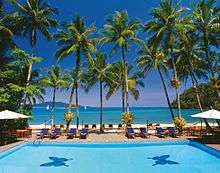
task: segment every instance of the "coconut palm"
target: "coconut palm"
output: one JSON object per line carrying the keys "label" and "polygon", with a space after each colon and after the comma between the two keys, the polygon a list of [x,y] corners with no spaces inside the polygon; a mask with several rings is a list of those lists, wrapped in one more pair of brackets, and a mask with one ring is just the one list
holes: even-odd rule
{"label": "coconut palm", "polygon": [[[38,97],[39,100],[43,100],[42,96],[43,90],[39,85],[38,80],[35,79],[38,77],[38,73],[36,70],[31,73],[30,82],[28,86],[25,80],[29,74],[28,73],[28,69],[30,65],[31,64],[40,63],[42,60],[42,58],[30,55],[30,54],[19,48],[15,47],[13,49],[11,54],[14,60],[10,63],[12,65],[17,67],[17,68],[20,72],[18,73],[22,74],[23,81],[22,79],[19,86],[17,85],[17,90],[19,90],[19,87],[22,92],[23,96],[26,96],[22,98],[27,101],[27,103],[32,104],[36,102],[36,98],[34,97]],[[16,85],[11,85],[15,90],[16,86]],[[24,103],[24,100],[23,101],[22,99],[20,104]]]}
{"label": "coconut palm", "polygon": [[198,4],[196,4],[193,10],[192,19],[195,26],[199,34],[199,38],[197,39],[201,40],[200,44],[205,52],[205,59],[208,63],[207,69],[208,67],[211,76],[210,77],[211,82],[215,85],[216,78],[217,78],[215,70],[212,67],[213,62],[215,62],[219,60],[217,59],[213,59],[211,47],[215,46],[216,48],[220,44],[219,40],[220,36],[220,31],[219,33],[220,25],[220,8],[216,6],[216,1],[214,0],[210,0],[204,1],[206,0],[200,0]]}
{"label": "coconut palm", "polygon": [[66,86],[66,79],[62,73],[61,74],[61,69],[59,65],[54,65],[56,66],[52,66],[50,70],[49,68],[48,74],[43,78],[41,82],[43,86],[49,87],[53,88],[52,103],[52,107],[51,109],[52,113],[51,117],[52,123],[52,127],[54,123],[55,114],[55,110],[56,94],[57,90],[61,88],[62,87]]}
{"label": "coconut palm", "polygon": [[203,111],[200,99],[198,88],[198,79],[206,79],[207,77],[206,68],[207,64],[202,57],[204,57],[204,52],[198,44],[197,37],[197,35],[193,33],[190,33],[186,36],[188,37],[187,42],[182,42],[176,47],[174,53],[177,60],[178,58],[177,66],[177,70],[181,81],[186,82],[189,80],[191,80],[193,87],[195,90],[197,100],[200,110]]}
{"label": "coconut palm", "polygon": [[107,80],[109,83],[113,83],[112,76],[113,75],[111,71],[110,72],[111,65],[106,63],[106,59],[107,59],[105,55],[101,53],[96,53],[94,61],[94,63],[89,66],[89,69],[86,75],[87,81],[87,89],[88,89],[98,82],[99,83],[100,107],[100,132],[103,132],[103,94],[103,85]]}
{"label": "coconut palm", "polygon": [[172,119],[174,120],[175,117],[174,114],[167,89],[166,83],[164,78],[163,73],[166,73],[168,69],[167,64],[168,60],[166,56],[163,51],[159,50],[155,50],[153,47],[149,47],[147,43],[146,44],[142,44],[138,53],[137,64],[138,66],[144,74],[145,74],[152,70],[157,70],[159,74],[161,82],[163,86],[164,91],[169,108],[171,115]]}
{"label": "coconut palm", "polygon": [[9,26],[11,26],[12,16],[13,15],[7,14],[6,15],[3,9],[3,5],[1,1],[0,3],[0,55],[3,55],[3,53],[10,43],[11,41],[11,39],[14,33],[13,32],[12,28]]}
{"label": "coconut palm", "polygon": [[[82,56],[86,56],[90,64],[92,61],[91,53],[92,53],[96,51],[96,49],[95,45],[97,41],[92,36],[92,35],[95,31],[95,27],[91,26],[87,27],[84,22],[83,17],[82,19],[80,16],[76,16],[71,23],[67,24],[63,27],[63,30],[61,30],[55,35],[59,48],[56,53],[56,56],[59,60],[69,56],[69,55],[73,54],[77,55],[74,58],[75,62],[76,74],[77,77],[80,70],[80,65]],[[76,80],[74,85],[76,96],[76,111],[77,123],[77,127],[78,129],[79,121],[79,116],[78,89],[78,84]]]}
{"label": "coconut palm", "polygon": [[193,29],[193,25],[191,23],[190,19],[187,17],[182,18],[183,12],[184,14],[185,9],[178,6],[174,6],[172,0],[162,0],[159,7],[156,8],[151,12],[152,20],[146,23],[145,26],[145,31],[149,32],[151,35],[149,40],[149,44],[152,45],[155,49],[160,46],[164,48],[166,52],[170,57],[172,63],[173,73],[173,78],[171,81],[172,86],[175,88],[177,101],[178,101],[178,116],[182,115],[181,114],[181,109],[179,91],[180,82],[179,81],[177,72],[175,64],[176,61],[174,56],[173,55],[173,50],[174,46],[180,38],[184,40],[186,39],[185,34],[189,30]]}
{"label": "coconut palm", "polygon": [[[111,81],[107,81],[106,86],[108,89],[108,93],[107,91],[106,98],[108,99],[120,89],[123,87],[124,77],[124,66],[122,61],[120,61],[111,65],[113,66],[110,68],[111,76]],[[144,87],[144,84],[142,80],[141,79],[141,75],[137,73],[132,73],[132,67],[133,66],[125,64],[128,68],[127,72],[128,74],[127,84],[128,88],[128,92],[129,92],[131,96],[133,96],[135,100],[138,100],[139,96],[139,90],[137,89],[137,85],[138,86]],[[122,93],[122,105],[123,107],[123,102],[124,96],[123,91]],[[129,105],[127,105],[127,110],[129,109]],[[124,90],[120,90],[122,91]],[[113,81],[115,82],[112,82]]]}
{"label": "coconut palm", "polygon": [[[49,28],[53,28],[57,26],[58,22],[52,17],[57,13],[56,9],[51,7],[46,1],[42,0],[27,0],[22,4],[21,4],[15,0],[10,0],[10,2],[15,6],[16,10],[14,15],[16,15],[15,21],[17,29],[22,32],[20,33],[30,40],[30,43],[32,50],[33,57],[34,56],[36,48],[37,38],[37,34],[40,33],[48,40],[52,40],[52,36],[50,32],[49,33]],[[30,62],[27,79],[27,84],[28,86],[31,78],[32,67],[34,65],[31,63]]]}
{"label": "coconut palm", "polygon": [[103,38],[99,39],[101,43],[112,43],[113,47],[111,52],[114,53],[119,49],[121,49],[121,58],[123,65],[124,72],[123,75],[122,88],[122,93],[123,97],[122,102],[122,108],[123,112],[125,111],[125,107],[126,105],[126,110],[127,112],[128,104],[128,94],[127,77],[126,56],[126,54],[130,45],[135,42],[138,42],[137,35],[137,30],[139,29],[140,23],[136,20],[130,20],[127,12],[125,11],[116,11],[115,13],[106,20],[106,23],[101,31]]}

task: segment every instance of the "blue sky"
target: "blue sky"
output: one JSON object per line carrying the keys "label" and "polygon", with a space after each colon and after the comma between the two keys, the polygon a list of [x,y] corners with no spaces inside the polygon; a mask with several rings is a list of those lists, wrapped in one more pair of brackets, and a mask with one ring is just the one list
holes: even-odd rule
{"label": "blue sky", "polygon": [[[66,22],[70,21],[74,16],[79,15],[83,17],[86,21],[87,25],[93,24],[99,29],[104,23],[106,18],[115,11],[123,10],[127,10],[131,19],[138,19],[143,22],[150,19],[149,12],[155,7],[159,5],[159,0],[91,0],[47,0],[51,5],[59,9],[59,14],[56,18],[60,20]],[[140,97],[137,102],[130,97],[130,106],[167,106],[166,102],[161,84],[157,72],[153,71],[154,72],[149,73],[144,80],[145,84],[145,88],[140,88]],[[40,35],[38,35],[37,50],[37,55],[43,57],[44,61],[39,64],[34,66],[34,68],[39,68],[43,71],[48,68],[56,62],[54,55],[57,48],[55,41],[48,42]],[[94,86],[88,94],[84,93],[84,91],[80,90],[80,104],[83,105],[97,106],[99,103],[98,95],[99,97],[98,86]],[[111,99],[105,102],[105,106],[121,106],[120,93],[116,93]],[[72,57],[68,57],[60,63],[64,71],[69,69],[73,67],[74,63],[73,55]],[[59,91],[57,94],[57,101],[68,102],[69,92],[67,91]],[[16,38],[18,46],[26,50],[30,50],[29,44],[28,40],[24,39]],[[128,59],[130,63],[135,64],[136,53],[136,49],[132,48],[127,55],[127,59]],[[197,1],[187,0],[182,0],[181,3],[184,7],[191,7],[192,3]],[[45,101],[48,101],[52,99],[52,94],[51,89],[47,89],[46,92]],[[114,57],[109,57],[109,62],[113,62],[118,60],[120,56],[116,54]],[[174,98],[174,91],[169,85],[168,87],[171,98]],[[186,89],[189,85],[182,84],[181,90]],[[140,34],[143,39],[147,35]],[[220,2],[217,2],[218,6]]]}

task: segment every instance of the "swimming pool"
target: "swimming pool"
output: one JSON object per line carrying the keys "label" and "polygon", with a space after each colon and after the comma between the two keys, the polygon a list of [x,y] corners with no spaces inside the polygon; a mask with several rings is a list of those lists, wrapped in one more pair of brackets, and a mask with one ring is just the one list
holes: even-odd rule
{"label": "swimming pool", "polygon": [[80,143],[76,144],[64,143],[53,143],[33,144],[29,143],[23,144],[0,154],[0,173],[110,173],[121,172],[132,173],[130,172],[141,173],[145,172],[154,173],[170,173],[174,172],[183,173],[220,173],[220,152],[203,145],[190,141],[177,141],[175,142],[159,142],[137,143],[90,143],[84,144]]}

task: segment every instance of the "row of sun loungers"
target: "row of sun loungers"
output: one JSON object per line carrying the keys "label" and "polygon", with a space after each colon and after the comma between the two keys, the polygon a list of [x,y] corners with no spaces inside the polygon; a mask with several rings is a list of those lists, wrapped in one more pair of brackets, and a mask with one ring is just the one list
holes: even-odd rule
{"label": "row of sun loungers", "polygon": [[[61,133],[60,128],[54,128],[49,134],[49,129],[45,128],[46,129],[42,129],[38,134],[37,132],[37,137],[39,138],[43,138],[50,137],[51,139],[55,139],[59,137],[60,137]],[[163,128],[159,127],[155,129],[155,135],[161,138],[162,138],[166,136],[176,137],[177,136],[177,132],[174,127],[170,127],[165,130]],[[126,129],[126,136],[129,138],[134,138],[135,136],[139,136],[143,138],[147,138],[151,135],[147,132],[149,131],[145,128],[140,128],[138,134],[137,132],[135,133],[134,129],[130,127]],[[77,129],[75,128],[71,128],[67,131],[66,135],[68,139],[73,139],[71,138],[77,137]],[[89,129],[87,128],[83,128],[79,133],[79,137],[82,139],[86,139],[89,133]]]}
{"label": "row of sun loungers", "polygon": [[[60,128],[56,128],[52,130],[51,129],[51,133],[49,133],[49,129],[45,128],[43,129],[38,133],[37,132],[37,137],[39,138],[43,138],[50,137],[51,139],[55,139],[59,137],[60,137],[61,133]],[[77,133],[77,132],[76,128],[72,128],[68,130],[67,135],[68,138],[72,138],[76,137]],[[85,139],[88,136],[89,132],[87,128],[85,128],[81,130],[80,133],[80,137],[81,139]]]}
{"label": "row of sun loungers", "polygon": [[[166,136],[177,137],[178,134],[174,127],[169,127],[167,130],[167,131],[160,127],[158,128],[156,128],[155,132],[156,133],[154,134],[160,138],[162,138]],[[136,136],[134,135],[139,135],[140,137],[145,138],[149,137],[149,134],[146,128],[140,128],[140,133],[136,134],[138,133],[135,133],[133,128],[127,128],[126,135],[129,138],[133,138]]]}

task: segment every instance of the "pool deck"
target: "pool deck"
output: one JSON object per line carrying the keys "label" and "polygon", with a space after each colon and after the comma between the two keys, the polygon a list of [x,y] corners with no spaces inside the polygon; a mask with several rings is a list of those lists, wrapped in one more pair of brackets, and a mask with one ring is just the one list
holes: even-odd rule
{"label": "pool deck", "polygon": [[[184,140],[188,139],[192,140],[196,140],[198,138],[194,136],[182,136],[177,138],[167,137],[163,138],[159,138],[153,135],[150,135],[150,137],[145,139],[138,137],[133,138],[135,139],[128,139],[123,133],[119,134],[115,133],[102,134],[92,133],[86,138],[88,139],[78,139],[80,138],[67,139],[67,137],[66,136],[62,136],[56,139],[52,139],[46,138],[42,140],[48,142],[48,141],[55,142],[63,142],[78,143],[100,142],[138,142],[157,141],[167,141]],[[34,135],[33,137],[28,139],[24,139],[18,142],[10,144],[4,146],[0,146],[0,152],[2,152],[14,147],[25,142],[26,141],[32,141],[36,140],[36,137]],[[215,149],[220,151],[220,144],[212,144],[204,143],[207,145]]]}

